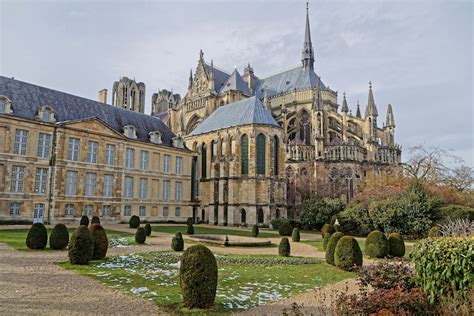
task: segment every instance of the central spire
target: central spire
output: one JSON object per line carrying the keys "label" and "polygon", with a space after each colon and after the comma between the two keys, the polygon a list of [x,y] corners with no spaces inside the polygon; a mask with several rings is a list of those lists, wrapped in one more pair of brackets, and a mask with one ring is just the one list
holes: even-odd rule
{"label": "central spire", "polygon": [[309,19],[309,4],[307,1],[306,6],[307,11],[306,18],[305,34],[304,41],[304,45],[302,53],[302,60],[303,68],[306,70],[310,69],[313,70],[314,68],[314,53],[311,40],[310,28]]}

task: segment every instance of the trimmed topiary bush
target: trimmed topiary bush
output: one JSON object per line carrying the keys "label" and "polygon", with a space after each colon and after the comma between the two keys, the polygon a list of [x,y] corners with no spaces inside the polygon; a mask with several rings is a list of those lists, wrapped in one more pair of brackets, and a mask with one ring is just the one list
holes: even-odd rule
{"label": "trimmed topiary bush", "polygon": [[334,255],[334,262],[337,267],[344,270],[349,270],[355,266],[362,266],[363,259],[362,252],[357,241],[354,237],[350,236],[342,236],[337,243]]}
{"label": "trimmed topiary bush", "polygon": [[335,232],[342,232],[342,229],[340,225],[339,224],[335,224],[334,227]]}
{"label": "trimmed topiary bush", "polygon": [[140,218],[136,215],[132,215],[130,218],[129,223],[129,227],[132,228],[138,228],[140,225]]}
{"label": "trimmed topiary bush", "polygon": [[89,226],[89,218],[85,215],[83,215],[80,220],[80,225],[87,226]]}
{"label": "trimmed topiary bush", "polygon": [[69,242],[69,233],[65,225],[63,224],[56,224],[51,233],[50,236],[49,240],[50,248],[56,250],[61,250],[67,247],[67,246]]}
{"label": "trimmed topiary bush", "polygon": [[389,248],[389,253],[391,256],[398,257],[403,257],[405,254],[405,246],[404,241],[402,237],[399,233],[391,233],[388,238]]}
{"label": "trimmed topiary bush", "polygon": [[183,305],[188,308],[208,308],[213,307],[215,299],[217,286],[218,275],[217,262],[212,252],[206,247],[202,245],[193,245],[184,252],[181,258],[179,277],[181,292],[183,299]]}
{"label": "trimmed topiary bush", "polygon": [[383,258],[387,256],[389,252],[389,246],[388,241],[384,234],[380,231],[376,230],[370,233],[367,237],[365,243],[365,251],[368,256],[376,258]]}
{"label": "trimmed topiary bush", "polygon": [[292,234],[292,241],[297,242],[301,241],[300,240],[300,233],[298,228],[294,228]]}
{"label": "trimmed topiary bush", "polygon": [[282,221],[279,228],[279,232],[280,236],[291,236],[293,229],[289,221],[285,220],[286,221]]}
{"label": "trimmed topiary bush", "polygon": [[251,232],[252,237],[258,237],[259,233],[259,229],[257,225],[253,225],[252,230],[252,234]]}
{"label": "trimmed topiary bush", "polygon": [[184,248],[184,240],[181,233],[179,232],[178,231],[172,239],[172,241],[171,246],[173,250],[178,251],[182,251]]}
{"label": "trimmed topiary bush", "polygon": [[136,232],[135,237],[135,242],[139,244],[144,244],[146,239],[146,233],[144,228],[143,227],[139,227]]}
{"label": "trimmed topiary bush", "polygon": [[193,235],[194,233],[194,228],[192,224],[191,225],[187,225],[187,234],[189,235]]}
{"label": "trimmed topiary bush", "polygon": [[91,224],[100,224],[100,218],[97,216],[93,216],[91,220]]}
{"label": "trimmed topiary bush", "polygon": [[192,217],[188,217],[186,221],[187,226],[188,225],[192,225],[193,223],[193,218]]}
{"label": "trimmed topiary bush", "polygon": [[334,254],[337,243],[341,237],[342,238],[344,234],[340,232],[336,232],[330,235],[330,237],[326,247],[326,252],[325,256],[326,258],[326,262],[329,264],[334,265]]}
{"label": "trimmed topiary bush", "polygon": [[75,264],[87,265],[93,256],[94,250],[94,241],[90,232],[86,225],[80,225],[73,234],[70,240],[68,253],[69,257],[70,263]]}
{"label": "trimmed topiary bush", "polygon": [[108,247],[108,240],[105,229],[99,224],[92,224],[89,228],[92,237],[94,242],[94,249],[93,253],[92,260],[99,260],[105,258],[107,253]]}
{"label": "trimmed topiary bush", "polygon": [[435,226],[431,228],[428,232],[428,237],[436,237],[440,236],[440,226]]}
{"label": "trimmed topiary bush", "polygon": [[30,249],[43,249],[46,247],[48,239],[47,235],[47,231],[45,227],[42,223],[36,223],[34,224],[33,224],[28,232],[26,240],[26,246]]}
{"label": "trimmed topiary bush", "polygon": [[321,229],[321,236],[323,237],[326,233],[330,233],[331,234],[335,232],[334,226],[330,224],[324,224]]}
{"label": "trimmed topiary bush", "polygon": [[148,222],[145,226],[145,228],[146,236],[150,236],[152,231],[151,226]]}
{"label": "trimmed topiary bush", "polygon": [[323,238],[323,250],[326,251],[328,243],[332,234],[330,233],[326,233]]}
{"label": "trimmed topiary bush", "polygon": [[284,256],[286,257],[290,256],[291,251],[290,244],[288,238],[284,237],[283,237],[280,242],[278,251],[280,256]]}

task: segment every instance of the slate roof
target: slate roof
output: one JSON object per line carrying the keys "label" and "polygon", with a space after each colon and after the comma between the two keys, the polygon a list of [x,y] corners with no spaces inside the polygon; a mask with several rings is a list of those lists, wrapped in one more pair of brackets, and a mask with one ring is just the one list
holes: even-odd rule
{"label": "slate roof", "polygon": [[97,117],[116,131],[122,134],[124,126],[131,125],[135,126],[137,130],[137,139],[145,142],[149,142],[149,138],[148,134],[153,131],[159,131],[162,135],[163,144],[172,147],[172,138],[176,136],[171,131],[159,118],[109,105],[69,94],[13,79],[0,76],[0,95],[6,95],[12,102],[13,115],[28,119],[35,120],[39,108],[45,105],[51,106],[54,110],[56,122],[73,121]]}
{"label": "slate roof", "polygon": [[227,91],[231,90],[235,90],[242,91],[245,95],[250,96],[251,92],[248,86],[247,82],[245,82],[237,70],[236,68],[226,81],[221,89],[219,93],[222,94]]}
{"label": "slate roof", "polygon": [[231,127],[253,124],[269,125],[273,126],[280,127],[272,116],[264,107],[261,101],[255,97],[256,96],[225,105],[219,107],[208,117],[195,128],[188,136],[193,136]]}
{"label": "slate roof", "polygon": [[211,66],[210,64],[204,63],[207,73],[210,73],[212,69],[213,68],[214,72],[214,76],[215,90],[218,91],[223,87],[226,81],[230,76],[230,75],[223,71]]}

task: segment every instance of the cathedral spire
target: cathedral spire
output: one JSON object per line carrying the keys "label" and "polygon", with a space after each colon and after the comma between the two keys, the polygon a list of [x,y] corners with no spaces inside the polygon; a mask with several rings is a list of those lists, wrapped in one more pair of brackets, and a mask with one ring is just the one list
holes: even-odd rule
{"label": "cathedral spire", "polygon": [[357,102],[356,117],[361,118],[361,113],[360,109],[359,100]]}
{"label": "cathedral spire", "polygon": [[341,111],[344,113],[348,113],[349,111],[348,104],[347,106],[346,95],[344,91],[343,96],[343,101]]}
{"label": "cathedral spire", "polygon": [[306,24],[305,28],[304,45],[302,53],[302,60],[303,68],[306,70],[313,70],[314,68],[314,53],[312,44],[311,39],[310,29],[309,18],[309,10],[308,6],[309,4],[307,1],[306,6],[307,13],[306,16]]}
{"label": "cathedral spire", "polygon": [[388,127],[395,127],[394,115],[393,114],[392,105],[390,104],[388,104],[387,112],[386,117],[386,122],[385,126]]}
{"label": "cathedral spire", "polygon": [[190,69],[189,83],[188,87],[190,88],[192,86],[193,78],[192,69]]}
{"label": "cathedral spire", "polygon": [[377,108],[375,104],[372,89],[372,84],[369,80],[369,86],[368,103],[366,109],[365,116],[378,116]]}

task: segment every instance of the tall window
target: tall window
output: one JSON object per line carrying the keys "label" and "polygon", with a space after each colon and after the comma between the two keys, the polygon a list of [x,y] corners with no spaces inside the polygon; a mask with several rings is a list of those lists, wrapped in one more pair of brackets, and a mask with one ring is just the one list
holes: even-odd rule
{"label": "tall window", "polygon": [[10,215],[13,216],[20,216],[20,203],[16,202],[14,202],[10,204]]}
{"label": "tall window", "polygon": [[37,168],[36,171],[35,184],[35,188],[34,192],[37,193],[44,194],[46,191],[47,184],[48,170],[47,168]]}
{"label": "tall window", "polygon": [[140,169],[143,170],[148,170],[149,152],[147,151],[143,151],[142,149],[141,153],[140,162]]}
{"label": "tall window", "polygon": [[167,217],[169,214],[169,209],[166,205],[164,208],[163,206],[163,217]]}
{"label": "tall window", "polygon": [[279,140],[277,136],[274,136],[274,145],[273,149],[274,149],[273,153],[274,163],[273,170],[274,168],[274,175],[278,175],[279,173]]}
{"label": "tall window", "polygon": [[17,129],[16,132],[15,136],[14,153],[17,154],[22,155],[26,155],[27,147],[27,141],[29,132],[25,130],[21,130]]}
{"label": "tall window", "polygon": [[37,157],[47,159],[51,158],[50,157],[50,152],[51,136],[50,134],[40,133],[39,136],[37,153]]}
{"label": "tall window", "polygon": [[75,171],[68,171],[66,177],[66,194],[67,196],[71,196],[76,195],[76,190],[77,176],[77,172]]}
{"label": "tall window", "polygon": [[133,196],[133,178],[131,177],[125,177],[125,184],[124,197],[127,198],[132,198]]}
{"label": "tall window", "polygon": [[131,206],[129,205],[125,205],[124,208],[124,216],[131,216]]}
{"label": "tall window", "polygon": [[104,205],[103,208],[103,216],[110,216],[111,206],[109,205]]}
{"label": "tall window", "polygon": [[248,175],[248,146],[249,148],[248,141],[248,137],[247,135],[243,135],[241,138],[241,151],[242,155],[241,160],[241,174],[244,175]]}
{"label": "tall window", "polygon": [[143,217],[146,216],[146,207],[144,206],[139,206],[139,216]]}
{"label": "tall window", "polygon": [[198,165],[197,158],[195,155],[192,159],[192,165],[191,184],[191,198],[193,201],[197,200],[198,194],[198,181],[199,183],[198,174],[198,170],[197,172]]}
{"label": "tall window", "polygon": [[5,101],[1,100],[0,101],[0,113],[4,113],[6,108],[6,106]]}
{"label": "tall window", "polygon": [[207,176],[207,153],[206,146],[203,142],[201,149],[201,176],[202,178],[206,178]]}
{"label": "tall window", "polygon": [[12,192],[16,192],[18,193],[23,192],[24,187],[24,183],[25,167],[23,166],[13,166],[12,169],[11,191]]}
{"label": "tall window", "polygon": [[131,169],[135,168],[134,167],[134,158],[135,150],[131,148],[127,148],[126,151],[126,168]]}
{"label": "tall window", "polygon": [[75,208],[73,204],[67,204],[65,208],[65,215],[70,216],[74,215]]}
{"label": "tall window", "polygon": [[262,175],[266,174],[265,173],[265,137],[262,133],[257,136],[256,145],[256,157],[257,155],[256,168],[257,174]]}
{"label": "tall window", "polygon": [[88,216],[92,216],[93,210],[93,206],[89,204],[85,206],[84,210],[86,215]]}
{"label": "tall window", "polygon": [[97,163],[97,157],[98,149],[99,145],[98,142],[93,141],[89,141],[88,146],[88,151],[87,162],[92,163]]}
{"label": "tall window", "polygon": [[74,161],[78,161],[79,159],[79,150],[80,140],[76,138],[69,138],[68,151],[68,160]]}
{"label": "tall window", "polygon": [[164,155],[164,161],[163,168],[163,172],[168,173],[170,172],[171,156],[169,155]]}
{"label": "tall window", "polygon": [[148,182],[146,178],[141,178],[140,181],[140,190],[139,195],[141,199],[145,199],[147,198],[147,194]]}
{"label": "tall window", "polygon": [[113,183],[113,175],[106,175],[105,174],[104,179],[103,196],[106,197],[112,197]]}
{"label": "tall window", "polygon": [[181,208],[180,207],[176,207],[175,210],[175,217],[177,217],[181,216]]}
{"label": "tall window", "polygon": [[211,162],[217,154],[217,141],[213,140],[211,143]]}
{"label": "tall window", "polygon": [[115,155],[115,145],[111,144],[107,144],[106,146],[105,159],[105,163],[108,165],[114,165]]}
{"label": "tall window", "polygon": [[168,201],[169,199],[170,183],[170,181],[166,180],[164,181],[163,182],[163,199],[164,201]]}
{"label": "tall window", "polygon": [[96,194],[96,173],[86,173],[86,180],[85,195],[88,196],[95,196]]}
{"label": "tall window", "polygon": [[176,157],[176,173],[177,175],[181,175],[182,173],[183,158],[181,157]]}
{"label": "tall window", "polygon": [[182,197],[182,183],[180,182],[175,182],[175,200],[177,201],[181,201]]}

